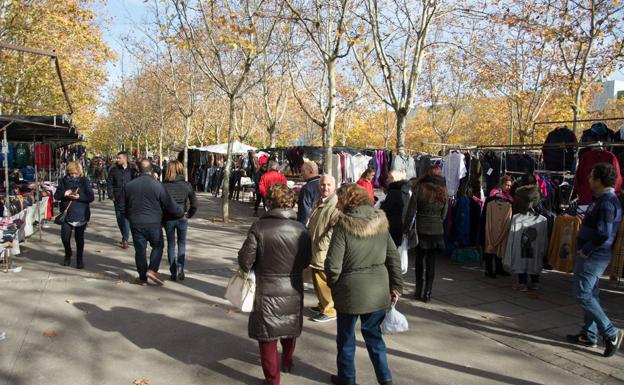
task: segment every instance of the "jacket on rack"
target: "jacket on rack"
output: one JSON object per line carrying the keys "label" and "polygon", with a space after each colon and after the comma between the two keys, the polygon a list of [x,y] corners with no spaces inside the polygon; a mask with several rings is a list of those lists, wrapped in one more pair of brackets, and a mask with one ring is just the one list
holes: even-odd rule
{"label": "jacket on rack", "polygon": [[611,188],[606,191],[595,195],[592,203],[585,214],[583,222],[580,227],[577,240],[578,247],[587,257],[595,259],[611,259],[612,246],[615,241],[620,224],[622,220],[622,210],[620,202]]}
{"label": "jacket on rack", "polygon": [[[197,212],[198,204],[195,192],[191,184],[185,181],[183,175],[177,175],[175,181],[171,182],[164,182],[163,185],[172,199],[181,207],[188,218],[190,218]],[[177,218],[172,218],[167,215],[165,217],[166,220],[172,220]]]}
{"label": "jacket on rack", "polygon": [[511,203],[503,199],[498,198],[489,198],[484,209],[484,233],[485,245],[484,252],[488,254],[493,254],[502,258],[506,249],[509,232],[511,224],[512,214],[512,207]]}
{"label": "jacket on rack", "polygon": [[611,152],[599,149],[593,149],[582,155],[576,173],[575,182],[575,186],[578,196],[578,205],[589,205],[592,201],[592,192],[589,186],[588,178],[594,165],[598,163],[607,163],[612,165],[615,167],[617,174],[617,179],[615,187],[615,193],[619,196],[622,183],[622,177],[620,171],[620,165],[615,155]]}
{"label": "jacket on rack", "polygon": [[[547,170],[554,171],[565,171],[563,170],[573,171],[574,167],[575,154],[575,150],[574,146],[571,146],[559,149],[544,146],[542,149],[544,163]],[[577,144],[577,139],[573,131],[566,127],[559,127],[550,132],[546,138],[544,145],[567,144]]]}
{"label": "jacket on rack", "polygon": [[577,237],[581,221],[578,216],[563,215],[555,218],[554,228],[549,243],[548,258],[549,264],[553,266],[553,269],[564,272],[569,273],[573,271],[577,249]]}

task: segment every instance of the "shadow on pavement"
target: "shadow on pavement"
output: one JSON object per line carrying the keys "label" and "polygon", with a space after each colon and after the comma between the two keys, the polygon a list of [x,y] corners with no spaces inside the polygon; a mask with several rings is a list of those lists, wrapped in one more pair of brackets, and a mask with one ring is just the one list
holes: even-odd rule
{"label": "shadow on pavement", "polygon": [[[260,379],[242,371],[236,370],[222,363],[225,359],[234,359],[254,365],[260,366],[257,344],[253,340],[228,333],[209,327],[155,313],[149,313],[126,307],[115,307],[107,311],[88,303],[75,303],[74,306],[85,313],[86,320],[94,327],[103,331],[119,333],[141,349],[154,349],[161,352],[178,361],[186,364],[199,365],[214,371],[222,375],[246,384],[258,384]],[[314,381],[326,382],[330,374],[296,359],[293,375],[307,378]]]}

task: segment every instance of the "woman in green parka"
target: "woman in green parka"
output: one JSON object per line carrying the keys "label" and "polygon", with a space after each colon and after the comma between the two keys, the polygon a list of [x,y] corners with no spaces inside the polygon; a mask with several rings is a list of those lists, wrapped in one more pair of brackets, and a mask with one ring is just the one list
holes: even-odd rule
{"label": "woman in green parka", "polygon": [[378,382],[383,385],[392,384],[391,372],[388,367],[385,345],[382,336],[380,327],[385,317],[385,311],[401,296],[403,284],[400,259],[395,245],[388,231],[388,222],[384,212],[373,208],[366,190],[354,183],[341,187],[337,192],[338,200],[337,207],[341,214],[335,227],[325,263],[325,270],[337,312],[337,358],[338,374],[331,378],[332,384],[345,385],[355,384],[355,325],[359,317],[361,321],[361,329]]}

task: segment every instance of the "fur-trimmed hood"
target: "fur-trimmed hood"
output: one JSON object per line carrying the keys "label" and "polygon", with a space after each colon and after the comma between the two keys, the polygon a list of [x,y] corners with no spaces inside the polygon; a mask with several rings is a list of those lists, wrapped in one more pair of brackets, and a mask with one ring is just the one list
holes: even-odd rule
{"label": "fur-trimmed hood", "polygon": [[338,223],[347,233],[358,238],[369,238],[388,231],[389,225],[386,215],[383,211],[367,205],[363,205],[341,214]]}

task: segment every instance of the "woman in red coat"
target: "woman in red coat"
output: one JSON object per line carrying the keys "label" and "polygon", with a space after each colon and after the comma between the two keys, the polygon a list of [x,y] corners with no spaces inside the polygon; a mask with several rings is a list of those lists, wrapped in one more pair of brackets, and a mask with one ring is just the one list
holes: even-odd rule
{"label": "woman in red coat", "polygon": [[357,184],[365,188],[371,200],[371,204],[375,205],[375,200],[372,181],[375,175],[375,170],[372,168],[368,168],[361,176],[361,177],[357,182]]}

